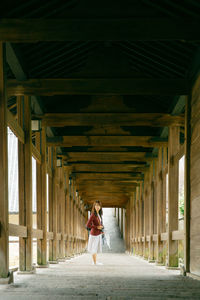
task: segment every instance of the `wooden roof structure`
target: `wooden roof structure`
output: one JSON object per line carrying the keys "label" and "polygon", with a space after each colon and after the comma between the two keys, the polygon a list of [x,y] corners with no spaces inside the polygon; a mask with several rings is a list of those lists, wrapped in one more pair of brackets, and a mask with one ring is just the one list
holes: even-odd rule
{"label": "wooden roof structure", "polygon": [[[95,200],[101,200],[104,206],[124,206],[129,198],[131,192],[144,178],[144,173],[160,147],[166,147],[168,142],[167,128],[174,125],[184,128],[184,96],[188,94],[196,73],[199,57],[199,39],[200,5],[198,0],[174,1],[170,0],[160,1],[140,0],[122,1],[85,1],[71,0],[63,2],[51,0],[43,2],[37,0],[13,1],[7,0],[0,12],[0,30],[1,40],[6,40],[8,106],[11,112],[16,113],[16,97],[26,94],[32,96],[32,118],[41,120],[43,126],[47,126],[47,147],[57,147],[57,156],[62,158],[63,164],[71,170],[71,176],[76,179],[78,192],[86,204],[90,204]],[[183,130],[179,139],[184,140]]]}

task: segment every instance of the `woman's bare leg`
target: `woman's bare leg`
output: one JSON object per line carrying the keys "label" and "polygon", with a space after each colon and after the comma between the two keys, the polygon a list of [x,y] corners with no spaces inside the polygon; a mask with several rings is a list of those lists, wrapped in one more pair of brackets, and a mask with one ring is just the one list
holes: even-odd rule
{"label": "woman's bare leg", "polygon": [[94,254],[92,255],[94,264],[96,264],[96,260],[97,254]]}

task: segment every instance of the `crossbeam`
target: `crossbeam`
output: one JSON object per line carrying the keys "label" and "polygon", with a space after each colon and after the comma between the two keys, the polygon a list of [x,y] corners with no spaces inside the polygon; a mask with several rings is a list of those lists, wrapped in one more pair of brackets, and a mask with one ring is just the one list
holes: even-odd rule
{"label": "crossbeam", "polygon": [[58,146],[62,147],[83,146],[117,146],[131,146],[152,147],[167,147],[168,143],[166,139],[157,139],[156,141],[156,137],[150,136],[61,136],[59,137],[51,138],[47,138],[47,146]]}
{"label": "crossbeam", "polygon": [[72,126],[81,126],[110,125],[114,126],[115,124],[118,126],[149,126],[153,127],[176,126],[184,126],[184,116],[182,115],[177,116],[173,116],[169,114],[157,113],[49,113],[42,116],[42,124],[45,126],[55,127]]}
{"label": "crossbeam", "polygon": [[34,95],[40,96],[41,95],[45,95],[49,96],[56,95],[187,95],[189,91],[188,83],[186,79],[151,79],[119,78],[69,78],[61,79],[31,79],[24,81],[20,81],[12,79],[7,81],[7,91],[9,96]]}
{"label": "crossbeam", "polygon": [[71,162],[82,162],[80,161],[91,162],[123,162],[121,161],[142,162],[150,161],[154,158],[150,157],[145,157],[146,152],[91,152],[87,151],[89,152],[68,152],[64,154],[63,154],[59,156],[63,156],[64,161]]}
{"label": "crossbeam", "polygon": [[71,168],[72,172],[132,172],[143,172],[148,169],[144,165],[130,164],[72,164]]}
{"label": "crossbeam", "polygon": [[176,19],[178,20],[159,18],[128,18],[119,18],[77,19],[68,18],[64,19],[43,19],[1,19],[0,26],[0,40],[4,42],[8,41],[13,42],[21,42],[56,41],[82,41],[86,40],[95,41],[109,41],[113,40],[117,41],[122,40],[199,40],[199,34],[198,30],[199,26],[199,22],[192,20],[186,20]]}

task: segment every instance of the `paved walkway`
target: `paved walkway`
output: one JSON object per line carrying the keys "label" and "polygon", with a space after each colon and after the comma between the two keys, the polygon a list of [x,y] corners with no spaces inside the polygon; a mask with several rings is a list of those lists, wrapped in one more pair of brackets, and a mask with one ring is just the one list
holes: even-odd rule
{"label": "paved walkway", "polygon": [[187,278],[180,276],[178,271],[167,270],[163,267],[157,267],[141,259],[123,254],[106,253],[99,255],[99,259],[104,265],[95,266],[91,264],[91,258],[89,254],[84,254],[69,261],[50,266],[48,269],[37,269],[37,273],[33,275],[15,275],[15,283],[8,286],[0,286],[0,300],[26,300],[30,299],[35,300],[50,300],[54,299],[58,300],[71,299],[83,300],[104,299],[110,300],[117,299],[139,299],[141,300],[146,299],[150,300],[161,299],[186,299],[190,300],[195,299],[200,299],[200,282],[187,277]]}

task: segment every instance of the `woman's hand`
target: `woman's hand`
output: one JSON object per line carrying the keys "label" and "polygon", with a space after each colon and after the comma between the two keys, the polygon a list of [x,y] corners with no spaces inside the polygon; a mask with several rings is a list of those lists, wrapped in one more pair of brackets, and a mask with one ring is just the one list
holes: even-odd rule
{"label": "woman's hand", "polygon": [[101,230],[102,228],[103,230],[103,226],[101,225],[96,227],[98,228],[97,229]]}

